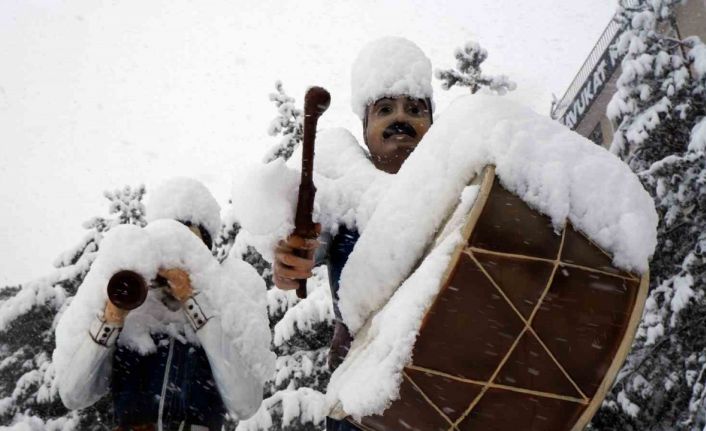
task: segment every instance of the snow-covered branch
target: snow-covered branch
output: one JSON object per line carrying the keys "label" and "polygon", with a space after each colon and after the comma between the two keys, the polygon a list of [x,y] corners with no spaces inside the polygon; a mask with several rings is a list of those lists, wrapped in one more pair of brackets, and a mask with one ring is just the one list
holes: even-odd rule
{"label": "snow-covered branch", "polygon": [[505,75],[498,75],[494,76],[482,74],[481,64],[487,59],[488,55],[487,51],[476,42],[470,41],[462,48],[457,49],[455,53],[455,57],[457,61],[456,69],[436,70],[435,73],[436,78],[442,80],[442,88],[448,90],[455,85],[460,86],[469,87],[472,95],[484,87],[497,94],[503,94],[516,89],[516,84]]}
{"label": "snow-covered branch", "polygon": [[269,95],[270,100],[274,103],[278,111],[278,115],[272,120],[268,129],[269,136],[281,136],[280,142],[271,148],[267,153],[264,158],[266,164],[278,158],[289,159],[294,151],[302,141],[303,137],[303,120],[302,111],[295,106],[295,99],[286,94],[281,81],[276,81],[275,86],[276,92]]}

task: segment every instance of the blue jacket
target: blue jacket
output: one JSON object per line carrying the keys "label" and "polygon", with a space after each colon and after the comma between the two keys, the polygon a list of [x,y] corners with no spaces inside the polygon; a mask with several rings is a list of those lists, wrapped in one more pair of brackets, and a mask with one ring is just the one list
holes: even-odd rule
{"label": "blue jacket", "polygon": [[325,261],[328,268],[329,280],[333,301],[334,312],[337,320],[342,321],[341,314],[338,305],[338,292],[340,285],[340,279],[342,271],[354,247],[360,236],[357,230],[342,226],[337,234],[331,238],[327,240]]}
{"label": "blue jacket", "polygon": [[183,343],[175,338],[163,335],[154,338],[158,348],[156,352],[143,356],[134,351],[119,346],[114,353],[111,385],[116,423],[123,427],[157,422],[161,410],[162,421],[166,430],[177,430],[182,422],[206,426],[211,430],[220,430],[224,420],[226,409],[220,396],[205,352],[202,347]]}
{"label": "blue jacket", "polygon": [[[62,401],[70,409],[84,408],[96,402],[109,390],[114,399],[115,422],[125,428],[136,425],[156,424],[159,430],[169,431],[188,428],[181,425],[196,425],[205,426],[212,430],[220,430],[227,410],[243,419],[251,416],[256,412],[262,401],[262,384],[259,377],[252,373],[239,352],[230,345],[222,330],[220,315],[214,315],[206,297],[197,293],[184,303],[183,310],[198,339],[198,343],[183,341],[185,337],[171,336],[165,333],[151,336],[155,346],[151,353],[139,352],[128,344],[116,343],[123,329],[97,316],[73,353],[71,365],[59,374],[57,384]],[[127,324],[138,325],[135,321]],[[152,296],[153,302],[159,300]]]}
{"label": "blue jacket", "polygon": [[[354,247],[360,236],[357,230],[347,228],[344,226],[339,229],[338,234],[327,240],[325,261],[328,268],[330,286],[333,300],[333,304],[335,316],[338,321],[343,322],[338,305],[338,292],[340,285],[340,279],[342,271]],[[330,418],[326,418],[326,431],[359,431],[359,429],[346,420],[340,421]]]}

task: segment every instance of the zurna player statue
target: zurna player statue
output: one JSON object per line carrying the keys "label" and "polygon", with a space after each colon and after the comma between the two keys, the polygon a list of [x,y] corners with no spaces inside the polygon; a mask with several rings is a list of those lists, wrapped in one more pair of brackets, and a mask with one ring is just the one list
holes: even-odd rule
{"label": "zurna player statue", "polygon": [[[221,431],[227,411],[241,419],[252,416],[261,404],[264,381],[274,369],[274,356],[269,350],[270,339],[266,316],[263,282],[253,268],[241,261],[221,267],[211,254],[212,241],[220,227],[220,207],[205,186],[190,178],[177,178],[167,182],[151,193],[146,209],[149,224],[144,229],[130,225],[117,226],[107,233],[96,260],[72,303],[61,317],[57,329],[57,347],[54,353],[59,394],[67,408],[78,409],[92,405],[108,392],[112,394],[115,422],[119,431],[176,430]],[[143,304],[131,311],[106,299],[106,279],[111,276],[111,268],[126,268],[153,275]],[[255,339],[252,349],[242,347],[239,337]],[[254,327],[243,335],[245,325],[240,319],[254,320]],[[249,309],[242,309],[234,303],[241,303]]]}

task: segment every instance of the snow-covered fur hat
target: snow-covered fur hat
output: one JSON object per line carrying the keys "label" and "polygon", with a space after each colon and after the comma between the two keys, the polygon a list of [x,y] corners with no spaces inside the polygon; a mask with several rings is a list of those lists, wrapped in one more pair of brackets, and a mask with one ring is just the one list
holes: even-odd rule
{"label": "snow-covered fur hat", "polygon": [[365,116],[367,106],[384,97],[407,96],[420,99],[432,100],[433,92],[431,82],[432,71],[431,62],[417,45],[407,39],[399,37],[384,37],[368,43],[360,52],[352,67],[351,84],[352,88],[351,101],[353,111],[362,121]]}
{"label": "snow-covered fur hat", "polygon": [[220,207],[216,200],[207,188],[200,182],[191,178],[177,177],[166,181],[149,193],[149,197],[146,207],[146,218],[148,222],[159,219],[171,219],[189,223],[193,225],[202,227],[210,234],[211,239],[215,239],[219,231],[221,222],[220,217]]}

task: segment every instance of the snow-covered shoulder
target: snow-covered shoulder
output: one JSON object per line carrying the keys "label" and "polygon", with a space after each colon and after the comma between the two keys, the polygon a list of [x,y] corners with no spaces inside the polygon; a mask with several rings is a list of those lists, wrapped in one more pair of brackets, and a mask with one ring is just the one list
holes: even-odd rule
{"label": "snow-covered shoulder", "polygon": [[[348,130],[341,128],[320,130],[317,135],[314,180],[317,190],[313,218],[320,223],[325,231],[334,232],[342,225],[363,230],[387,184],[392,180],[392,176],[375,168],[363,148]],[[278,159],[266,164],[256,164],[234,175],[231,197],[233,217],[251,237],[251,241],[267,260],[271,260],[271,250],[276,242],[291,233],[294,228],[294,215],[300,179],[300,152],[296,152],[288,162]]]}
{"label": "snow-covered shoulder", "polygon": [[379,200],[384,191],[394,179],[394,175],[389,174],[379,170],[374,166],[367,153],[347,129],[335,128],[321,131],[318,137],[317,160],[315,164],[315,180],[320,180],[316,184],[319,189],[316,210],[317,219],[333,233],[341,225],[356,229],[361,232],[366,229],[367,223],[375,210]]}
{"label": "snow-covered shoulder", "polygon": [[297,170],[291,168],[281,159],[276,159],[268,164],[259,163],[250,166],[235,174],[233,181],[231,194],[232,208],[235,218],[245,229],[255,235],[280,234],[288,234],[294,227],[294,211],[296,207],[296,198],[299,184],[300,174]]}

